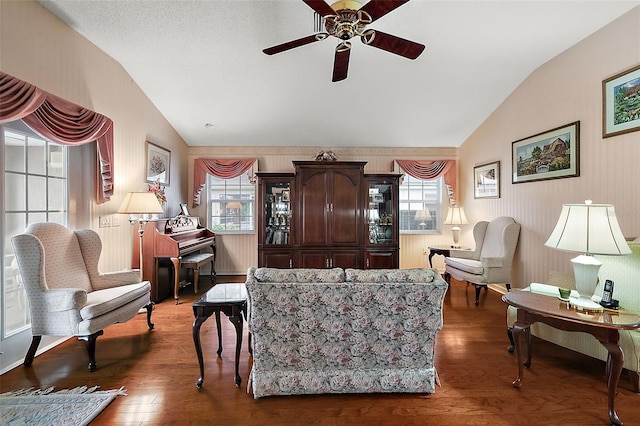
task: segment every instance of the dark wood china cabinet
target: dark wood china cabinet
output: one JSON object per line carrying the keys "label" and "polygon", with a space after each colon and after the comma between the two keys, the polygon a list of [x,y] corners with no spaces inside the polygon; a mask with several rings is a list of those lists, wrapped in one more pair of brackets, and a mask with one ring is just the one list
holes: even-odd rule
{"label": "dark wood china cabinet", "polygon": [[293,161],[295,173],[258,173],[259,208],[258,215],[258,255],[259,266],[286,268],[329,268],[333,267],[352,268],[399,268],[398,241],[398,181],[400,174],[363,174],[366,162],[310,161]]}

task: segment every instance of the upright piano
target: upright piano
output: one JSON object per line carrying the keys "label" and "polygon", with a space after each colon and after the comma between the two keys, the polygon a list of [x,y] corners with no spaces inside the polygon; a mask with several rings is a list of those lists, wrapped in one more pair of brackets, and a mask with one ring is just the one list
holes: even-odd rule
{"label": "upright piano", "polygon": [[[145,224],[142,238],[143,250],[143,279],[151,281],[151,298],[153,302],[158,302],[173,293],[173,289],[177,288],[180,278],[180,266],[182,258],[186,255],[204,250],[208,250],[213,253],[215,266],[216,245],[214,233],[201,225],[198,217],[187,216],[181,214],[174,218],[152,220]],[[134,239],[133,268],[140,267],[139,254],[139,237],[135,226]],[[169,260],[172,270],[172,277],[170,281],[160,273],[159,269],[161,262]]]}

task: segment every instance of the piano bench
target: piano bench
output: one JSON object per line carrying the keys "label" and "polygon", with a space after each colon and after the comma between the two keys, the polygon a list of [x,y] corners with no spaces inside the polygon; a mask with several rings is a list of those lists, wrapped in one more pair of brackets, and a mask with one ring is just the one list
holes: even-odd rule
{"label": "piano bench", "polygon": [[[212,283],[214,282],[215,270],[215,255],[212,253],[194,253],[183,257],[180,264],[181,268],[193,269],[194,291],[196,294],[198,291],[199,271],[201,266],[202,266],[209,262],[211,263],[211,277]],[[177,302],[178,299],[178,286],[174,290],[174,297]]]}

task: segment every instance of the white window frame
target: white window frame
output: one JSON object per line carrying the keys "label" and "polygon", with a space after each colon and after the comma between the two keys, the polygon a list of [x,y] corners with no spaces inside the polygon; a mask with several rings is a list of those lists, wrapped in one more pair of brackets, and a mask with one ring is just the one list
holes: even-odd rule
{"label": "white window frame", "polygon": [[[432,235],[442,233],[443,212],[443,208],[447,194],[446,188],[442,177],[432,180],[423,180],[412,177],[405,173],[399,186],[399,230],[400,234]],[[412,229],[407,227],[408,224],[419,226],[415,217],[416,211],[425,209],[428,209],[432,218],[428,220],[427,226],[432,225],[432,228],[418,229],[417,227]]]}
{"label": "white window frame", "polygon": [[[207,205],[207,227],[217,234],[256,234],[256,184],[251,182],[249,174],[245,172],[241,175],[230,179],[224,179],[208,174],[206,183]],[[213,186],[218,182],[225,182],[225,190],[221,198],[216,199],[212,196]],[[244,229],[229,229],[228,226],[233,227],[238,223],[242,228],[242,223],[245,223]],[[236,182],[239,178],[239,184],[232,185],[235,188],[231,188],[232,182]],[[240,203],[240,208],[235,207],[236,203]],[[229,188],[226,187],[228,180]],[[248,221],[249,227],[245,226]]]}

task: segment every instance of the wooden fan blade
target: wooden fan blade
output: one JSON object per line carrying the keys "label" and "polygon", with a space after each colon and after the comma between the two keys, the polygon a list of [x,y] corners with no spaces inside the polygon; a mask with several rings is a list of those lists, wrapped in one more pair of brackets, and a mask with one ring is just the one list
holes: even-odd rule
{"label": "wooden fan blade", "polygon": [[317,41],[321,41],[327,38],[328,34],[324,33],[320,33],[312,35],[299,39],[287,42],[279,45],[264,49],[263,52],[268,55],[272,55],[278,53],[309,44]]}
{"label": "wooden fan blade", "polygon": [[410,0],[371,0],[366,4],[358,10],[364,11],[370,15],[372,19],[372,22],[376,20],[404,4]]}
{"label": "wooden fan blade", "polygon": [[305,3],[317,13],[321,16],[336,15],[335,11],[323,0],[303,0],[304,4]]}
{"label": "wooden fan blade", "polygon": [[332,82],[335,82],[343,80],[347,78],[349,60],[351,49],[351,44],[348,42],[344,42],[336,47],[335,52],[333,75]]}
{"label": "wooden fan blade", "polygon": [[424,45],[417,43],[376,30],[368,30],[361,38],[364,44],[378,48],[410,59],[416,59],[424,51],[425,47]]}

